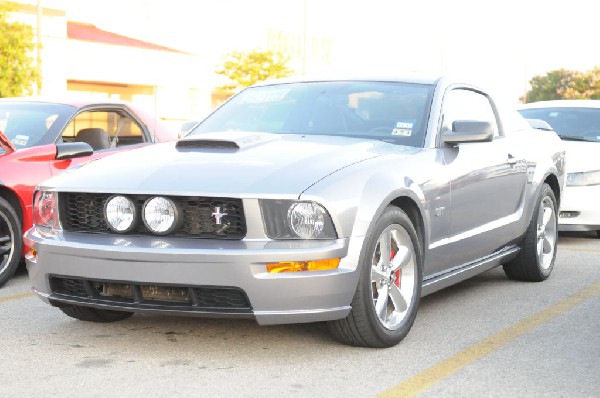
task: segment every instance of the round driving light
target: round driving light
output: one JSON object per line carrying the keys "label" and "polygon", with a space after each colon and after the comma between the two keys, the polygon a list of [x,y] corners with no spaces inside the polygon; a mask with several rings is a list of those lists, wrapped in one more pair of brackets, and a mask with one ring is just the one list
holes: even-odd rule
{"label": "round driving light", "polygon": [[135,206],[132,200],[124,196],[113,196],[106,202],[104,212],[105,210],[105,217],[108,226],[113,232],[123,233],[131,231],[135,227],[136,211]]}
{"label": "round driving light", "polygon": [[143,220],[146,226],[155,234],[164,235],[170,233],[176,228],[178,216],[178,211],[176,205],[172,200],[162,197],[154,197],[145,202],[143,209]]}
{"label": "round driving light", "polygon": [[288,212],[288,217],[292,231],[299,237],[305,239],[310,239],[318,237],[320,235],[324,228],[326,213],[325,209],[321,206],[315,203],[309,202],[299,202],[292,205]]}

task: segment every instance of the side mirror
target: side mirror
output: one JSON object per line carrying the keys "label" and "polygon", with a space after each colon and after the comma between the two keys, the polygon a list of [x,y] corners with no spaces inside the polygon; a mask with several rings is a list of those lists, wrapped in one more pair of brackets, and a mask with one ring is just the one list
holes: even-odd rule
{"label": "side mirror", "polygon": [[0,131],[0,148],[5,150],[7,152],[12,152],[17,151],[15,147],[9,139]]}
{"label": "side mirror", "polygon": [[540,119],[526,119],[530,126],[533,128],[545,131],[554,131],[554,130],[550,124],[544,120]]}
{"label": "side mirror", "polygon": [[451,144],[481,142],[489,142],[493,140],[494,134],[494,129],[491,123],[486,121],[462,120],[458,120],[453,122],[451,131],[444,131],[442,134],[442,139],[444,143]]}
{"label": "side mirror", "polygon": [[56,160],[62,160],[81,157],[88,156],[93,154],[93,148],[89,144],[82,142],[72,142],[68,143],[60,143],[56,145]]}

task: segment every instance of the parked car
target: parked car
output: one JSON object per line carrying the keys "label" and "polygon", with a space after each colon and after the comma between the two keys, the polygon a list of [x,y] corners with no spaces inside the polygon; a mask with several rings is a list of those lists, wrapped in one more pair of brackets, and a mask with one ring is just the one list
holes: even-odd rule
{"label": "parked car", "polygon": [[189,315],[255,318],[260,325],[328,321],[334,337],[355,346],[388,347],[400,342],[412,327],[421,297],[502,264],[509,278],[536,282],[548,278],[553,268],[557,244],[557,211],[564,182],[564,150],[558,136],[541,137],[514,109],[501,108],[480,88],[447,79],[404,78],[400,79],[300,80],[292,79],[260,84],[242,91],[201,122],[183,139],[104,159],[45,181],[35,196],[35,226],[26,233],[25,240],[33,249],[26,257],[33,290],[45,301],[78,320],[102,322],[121,320],[139,311]]}
{"label": "parked car", "polygon": [[564,142],[568,153],[567,179],[565,192],[559,215],[559,231],[594,231],[600,238],[600,100],[558,100],[556,101],[544,101],[523,105],[519,111],[525,118],[534,118],[543,120],[550,124]]}
{"label": "parked car", "polygon": [[26,98],[0,99],[0,287],[14,274],[24,252],[22,241],[22,232],[32,227],[33,188],[42,181],[74,165],[121,151],[150,143],[175,140],[178,134],[168,130],[159,120],[131,104],[113,101],[63,101]]}

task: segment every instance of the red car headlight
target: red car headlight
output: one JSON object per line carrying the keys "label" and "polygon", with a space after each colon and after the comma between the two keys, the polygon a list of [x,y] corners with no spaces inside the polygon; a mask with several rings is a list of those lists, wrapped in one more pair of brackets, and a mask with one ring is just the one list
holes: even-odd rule
{"label": "red car headlight", "polygon": [[58,229],[58,219],[57,196],[56,192],[48,191],[39,191],[35,194],[33,213],[33,225],[54,229]]}

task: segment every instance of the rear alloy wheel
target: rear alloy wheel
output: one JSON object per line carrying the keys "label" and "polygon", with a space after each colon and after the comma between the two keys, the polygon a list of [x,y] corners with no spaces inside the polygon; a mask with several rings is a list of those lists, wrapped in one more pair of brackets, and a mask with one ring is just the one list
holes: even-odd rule
{"label": "rear alloy wheel", "polygon": [[0,197],[0,287],[4,285],[14,274],[20,262],[22,250],[22,237],[20,220],[11,205],[5,200]]}
{"label": "rear alloy wheel", "polygon": [[80,320],[101,323],[107,323],[114,322],[126,319],[132,316],[133,312],[116,311],[99,309],[88,307],[72,305],[61,305],[59,308],[62,312],[71,317]]}
{"label": "rear alloy wheel", "polygon": [[541,189],[540,196],[531,221],[524,238],[518,257],[503,266],[505,273],[510,279],[539,282],[547,279],[550,275],[554,266],[558,238],[557,209],[557,202],[554,193],[548,184],[544,184]]}
{"label": "rear alloy wheel", "polygon": [[352,304],[352,309],[347,318],[329,323],[330,330],[337,339],[347,344],[368,347],[390,347],[400,342],[408,333],[415,319],[420,299],[422,276],[422,258],[416,232],[410,220],[402,210],[394,207],[388,207],[377,222],[372,233],[365,243],[360,279]]}

